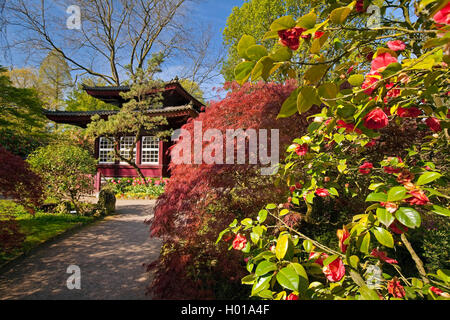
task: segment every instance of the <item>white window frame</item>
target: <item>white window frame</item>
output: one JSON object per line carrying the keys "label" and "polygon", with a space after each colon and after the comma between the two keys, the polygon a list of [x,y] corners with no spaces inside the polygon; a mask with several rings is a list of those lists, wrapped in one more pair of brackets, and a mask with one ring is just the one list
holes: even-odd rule
{"label": "white window frame", "polygon": [[[123,141],[126,139],[130,141],[131,139],[131,143],[126,143],[130,146],[133,144],[135,137],[131,136],[127,136],[125,137],[121,137],[119,146],[120,148],[120,154],[126,158],[128,158],[130,149],[129,147],[125,149],[125,148],[123,145]],[[136,164],[136,145],[135,148],[133,150],[133,155],[134,161]],[[125,162],[121,161],[120,164],[127,164],[129,163]],[[124,156],[122,153],[122,152],[126,153]],[[125,150],[122,150],[123,149]]]}
{"label": "white window frame", "polygon": [[[141,164],[148,165],[159,165],[160,159],[160,153],[159,146],[160,142],[159,138],[152,136],[143,136],[141,142]],[[152,162],[144,161],[144,156],[146,152],[150,153],[152,152],[156,152],[157,158],[158,159],[156,162]],[[154,146],[146,146],[146,141],[144,140],[149,139],[149,138],[155,140],[156,140],[156,147]]]}
{"label": "white window frame", "polygon": [[[100,137],[99,142],[99,164],[115,164],[115,160],[113,155],[112,157],[112,155],[114,152],[114,143],[112,139],[110,138],[104,137]],[[108,155],[111,155],[111,160],[112,161],[102,161],[102,151],[105,152],[107,152],[106,155],[107,158],[110,158]],[[108,148],[102,147],[103,143],[101,143],[105,140],[109,140],[110,144],[111,142],[111,147]]]}

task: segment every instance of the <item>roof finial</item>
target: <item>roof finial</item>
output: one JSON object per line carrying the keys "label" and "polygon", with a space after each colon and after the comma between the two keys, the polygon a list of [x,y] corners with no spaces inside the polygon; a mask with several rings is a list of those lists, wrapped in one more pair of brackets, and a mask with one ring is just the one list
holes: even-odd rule
{"label": "roof finial", "polygon": [[179,80],[178,76],[176,76],[173,80],[173,81],[178,82]]}

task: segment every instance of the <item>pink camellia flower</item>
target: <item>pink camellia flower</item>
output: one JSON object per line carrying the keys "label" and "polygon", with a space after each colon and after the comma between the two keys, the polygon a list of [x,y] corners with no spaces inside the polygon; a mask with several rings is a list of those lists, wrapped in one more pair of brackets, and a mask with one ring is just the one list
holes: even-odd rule
{"label": "pink camellia flower", "polygon": [[398,261],[394,259],[388,258],[386,252],[380,251],[376,250],[378,249],[373,249],[372,253],[371,251],[371,256],[375,257],[387,263],[392,264],[398,264]]}
{"label": "pink camellia flower", "polygon": [[389,122],[387,115],[385,114],[381,108],[376,108],[373,110],[368,114],[366,116],[364,119],[364,124],[366,128],[375,130],[384,128],[384,127],[388,126]]}
{"label": "pink camellia flower", "polygon": [[364,175],[367,175],[371,173],[371,169],[375,168],[374,167],[373,164],[369,162],[365,162],[364,164],[359,167],[359,172]]}
{"label": "pink camellia flower", "polygon": [[284,46],[289,47],[291,50],[296,51],[299,47],[300,41],[299,39],[302,34],[307,29],[296,27],[291,29],[278,31],[278,34],[280,39],[280,43]]}
{"label": "pink camellia flower", "polygon": [[398,59],[390,54],[389,52],[384,52],[386,53],[382,53],[375,58],[372,62],[371,74],[373,72],[380,72],[384,71],[387,66],[393,63],[399,62],[398,61]]}
{"label": "pink camellia flower", "polygon": [[416,205],[421,206],[426,205],[429,203],[429,199],[428,198],[422,190],[413,190],[415,191],[410,191],[410,194],[414,197],[406,199],[406,201],[412,205]]}
{"label": "pink camellia flower", "polygon": [[345,267],[343,262],[339,257],[332,262],[328,265],[323,267],[322,271],[330,282],[337,282],[341,280],[345,275]]}
{"label": "pink camellia flower", "polygon": [[244,249],[246,247],[247,243],[247,241],[246,237],[241,235],[242,234],[238,234],[234,240],[232,244],[232,247],[236,250],[240,251]]}
{"label": "pink camellia flower", "polygon": [[373,72],[375,73],[371,73],[366,76],[365,80],[362,85],[362,88],[367,95],[372,95],[373,92],[376,88],[376,83],[383,77],[377,72]]}
{"label": "pink camellia flower", "polygon": [[427,126],[434,132],[437,132],[435,133],[442,131],[442,128],[439,120],[435,118],[428,118],[426,121]]}
{"label": "pink camellia flower", "polygon": [[397,174],[401,172],[401,169],[399,168],[387,167],[382,168],[384,169],[385,173],[392,174]]}
{"label": "pink camellia flower", "polygon": [[421,115],[422,111],[416,107],[404,108],[399,107],[397,110],[397,115],[402,118],[416,118]]}
{"label": "pink camellia flower", "polygon": [[318,188],[315,193],[318,196],[322,197],[326,197],[330,195],[328,190],[324,188]]}
{"label": "pink camellia flower", "polygon": [[288,296],[287,296],[286,300],[294,301],[295,300],[299,300],[299,297],[296,295],[292,293]]}
{"label": "pink camellia flower", "polygon": [[341,229],[337,231],[337,235],[339,240],[339,244],[340,250],[344,253],[346,253],[348,247],[349,246],[343,243],[349,238],[350,234],[346,227],[344,225],[343,229]]}
{"label": "pink camellia flower", "polygon": [[396,40],[394,41],[389,41],[387,44],[389,48],[390,49],[394,51],[402,51],[406,49],[406,46],[404,42],[400,40]]}
{"label": "pink camellia flower", "polygon": [[307,154],[309,150],[308,145],[306,144],[302,144],[304,145],[297,145],[296,150],[295,148],[295,152],[296,152],[298,156],[303,156]]}
{"label": "pink camellia flower", "polygon": [[439,24],[444,24],[449,25],[450,23],[450,1],[447,5],[438,12],[436,14],[433,18],[434,21]]}
{"label": "pink camellia flower", "polygon": [[395,278],[388,282],[387,288],[389,293],[393,296],[397,298],[404,298],[406,293],[405,292],[404,288],[397,279],[398,278],[394,277]]}
{"label": "pink camellia flower", "polygon": [[394,203],[390,202],[381,202],[380,205],[385,208],[388,209],[386,210],[392,214],[395,213],[398,209],[398,205]]}

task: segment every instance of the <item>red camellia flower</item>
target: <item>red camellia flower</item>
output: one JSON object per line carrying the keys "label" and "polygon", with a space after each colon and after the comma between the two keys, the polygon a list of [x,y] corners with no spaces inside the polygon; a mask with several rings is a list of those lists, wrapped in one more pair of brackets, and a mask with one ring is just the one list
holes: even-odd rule
{"label": "red camellia flower", "polygon": [[287,296],[286,300],[294,301],[295,300],[299,300],[299,297],[296,295],[292,293],[288,296]]}
{"label": "red camellia flower", "polygon": [[350,234],[346,227],[344,226],[342,230],[338,230],[337,233],[337,235],[339,239],[339,245],[340,249],[343,253],[347,253],[346,252],[348,245],[344,244],[345,241],[349,238]]}
{"label": "red camellia flower", "polygon": [[296,150],[295,148],[295,152],[296,152],[298,156],[303,156],[307,154],[309,150],[308,145],[306,144],[302,144],[304,145],[297,145]]}
{"label": "red camellia flower", "polygon": [[234,249],[239,251],[243,250],[246,246],[247,245],[247,241],[246,237],[239,234],[238,234],[232,244],[232,246]]}
{"label": "red camellia flower", "polygon": [[389,167],[385,167],[383,168],[386,173],[391,174],[396,174],[401,172],[401,169],[397,168]]}
{"label": "red camellia flower", "polygon": [[406,49],[406,46],[404,42],[400,40],[397,40],[393,41],[389,41],[387,44],[388,48],[394,51],[402,51]]}
{"label": "red camellia flower", "polygon": [[326,197],[330,195],[328,190],[323,188],[318,188],[315,193],[317,195],[321,197]]}
{"label": "red camellia flower", "polygon": [[389,293],[393,296],[397,298],[404,298],[405,296],[405,292],[404,288],[397,279],[398,278],[394,277],[395,278],[388,282],[387,288]]}
{"label": "red camellia flower", "polygon": [[421,206],[426,205],[429,203],[429,199],[428,198],[422,190],[415,190],[410,192],[410,194],[414,197],[406,199],[406,201],[412,205],[417,205]]}
{"label": "red camellia flower", "polygon": [[360,13],[364,13],[365,11],[364,4],[364,0],[357,0],[356,5],[355,7],[357,12]]}
{"label": "red camellia flower", "polygon": [[416,118],[421,115],[422,111],[416,107],[404,108],[399,107],[397,110],[397,115],[402,118]]}
{"label": "red camellia flower", "polygon": [[392,264],[398,264],[398,261],[394,259],[388,258],[386,252],[378,251],[377,249],[373,249],[372,253],[371,251],[371,256],[375,257],[387,263]]}
{"label": "red camellia flower", "polygon": [[278,31],[278,34],[280,39],[280,43],[285,46],[289,47],[291,50],[296,51],[299,47],[300,41],[299,39],[302,34],[307,29],[296,27],[291,29]]}
{"label": "red camellia flower", "polygon": [[[328,255],[324,253],[319,253],[317,259],[316,257],[314,262],[318,264],[323,267],[323,261],[329,257]],[[317,254],[314,252],[310,252],[309,259],[309,260],[313,259],[313,257]]]}
{"label": "red camellia flower", "polygon": [[450,1],[445,7],[438,12],[436,14],[433,18],[434,21],[439,24],[450,24]]}
{"label": "red camellia flower", "polygon": [[393,231],[395,233],[400,235],[408,231],[408,228],[402,224],[397,220],[395,220],[389,227],[389,229]]}
{"label": "red camellia flower", "polygon": [[355,132],[359,134],[362,134],[362,131],[359,129],[355,128],[355,125],[350,123],[346,123],[346,122],[342,120],[338,120],[337,122],[337,126],[336,126],[338,129],[345,128],[347,133]]}
{"label": "red camellia flower", "polygon": [[374,168],[372,163],[369,162],[365,162],[364,164],[359,167],[359,172],[364,175],[370,174],[371,173],[371,169],[373,169]]}
{"label": "red camellia flower", "polygon": [[427,126],[434,132],[438,132],[442,131],[442,128],[439,120],[435,118],[428,118],[426,121]]}
{"label": "red camellia flower", "polygon": [[377,129],[381,129],[385,127],[389,124],[389,121],[387,116],[383,111],[381,108],[377,108],[373,110],[364,118],[364,124],[366,128],[375,130]]}
{"label": "red camellia flower", "polygon": [[317,39],[321,38],[321,37],[326,33],[322,31],[319,31],[315,32],[314,38]]}
{"label": "red camellia flower", "polygon": [[366,76],[365,80],[362,85],[362,88],[367,95],[372,95],[373,92],[376,88],[376,83],[383,77],[377,72],[373,73],[371,73]]}
{"label": "red camellia flower", "polygon": [[337,258],[333,262],[326,266],[322,269],[327,278],[330,282],[337,282],[341,280],[344,277],[345,273],[345,268],[344,264],[341,259]]}
{"label": "red camellia flower", "polygon": [[377,56],[372,62],[372,67],[371,72],[382,72],[390,64],[398,62],[398,59],[390,54],[388,51]]}

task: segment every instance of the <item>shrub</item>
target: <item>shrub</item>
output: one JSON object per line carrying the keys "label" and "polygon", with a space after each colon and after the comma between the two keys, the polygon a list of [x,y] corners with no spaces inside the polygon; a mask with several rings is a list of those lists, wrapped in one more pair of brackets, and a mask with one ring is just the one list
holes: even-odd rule
{"label": "shrub", "polygon": [[[239,288],[242,261],[236,253],[228,250],[228,245],[215,246],[216,234],[229,224],[230,220],[242,217],[249,212],[256,214],[255,210],[269,198],[280,197],[288,191],[286,187],[273,188],[273,176],[261,176],[259,166],[247,165],[176,165],[171,162],[170,167],[172,175],[165,192],[158,201],[151,227],[151,236],[163,238],[164,243],[159,260],[151,264],[149,268],[156,268],[156,276],[150,289],[155,298],[192,299],[211,299],[215,297],[242,298]],[[288,145],[291,133],[302,134],[308,125],[305,116],[276,121],[277,110],[293,89],[295,82],[291,81],[285,85],[267,84],[246,85],[240,88],[235,84],[230,85],[231,91],[223,101],[213,103],[194,121],[202,121],[203,132],[209,128],[220,129],[223,133],[227,129],[280,129],[280,144],[282,149]],[[191,119],[183,128],[192,133],[194,124]]]}
{"label": "shrub", "polygon": [[45,184],[45,191],[47,195],[56,198],[59,202],[66,199],[70,200],[77,213],[80,214],[79,201],[81,196],[87,194],[92,193],[94,189],[93,177],[96,171],[96,160],[90,155],[88,151],[77,146],[62,144],[52,144],[45,147],[37,149],[34,153],[30,155],[28,161],[35,172],[41,176]]}
{"label": "shrub", "polygon": [[115,193],[117,197],[122,198],[136,198],[155,199],[164,193],[165,187],[169,180],[168,178],[146,178],[146,185],[141,178],[133,178],[115,178],[109,181],[107,186],[104,186],[111,190]]}

